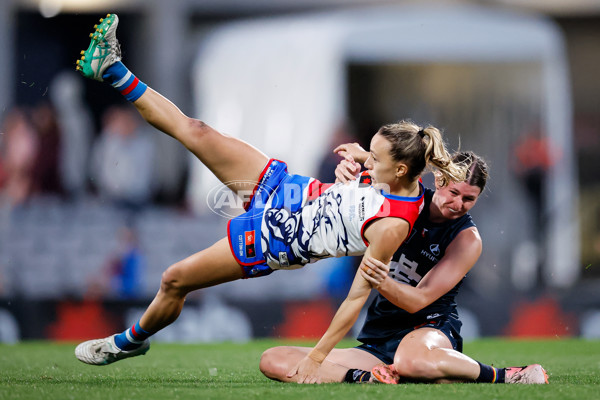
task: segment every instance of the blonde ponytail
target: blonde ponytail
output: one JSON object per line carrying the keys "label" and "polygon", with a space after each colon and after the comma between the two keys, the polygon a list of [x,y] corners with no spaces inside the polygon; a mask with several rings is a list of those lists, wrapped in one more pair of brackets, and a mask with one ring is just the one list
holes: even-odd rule
{"label": "blonde ponytail", "polygon": [[423,129],[410,120],[403,120],[397,123],[382,126],[377,133],[387,139],[391,144],[390,152],[394,160],[406,163],[409,167],[408,179],[416,180],[427,166],[431,166],[439,171],[440,183],[444,186],[451,182],[463,182],[467,176],[467,166],[463,163],[456,163],[452,161],[452,157],[447,151],[440,131],[431,125]]}
{"label": "blonde ponytail", "polygon": [[439,173],[437,178],[440,185],[445,186],[451,182],[461,182],[466,179],[468,170],[467,166],[463,163],[455,163],[446,148],[440,131],[431,125],[420,131],[424,134],[423,139],[426,144],[425,155],[426,164],[435,167]]}

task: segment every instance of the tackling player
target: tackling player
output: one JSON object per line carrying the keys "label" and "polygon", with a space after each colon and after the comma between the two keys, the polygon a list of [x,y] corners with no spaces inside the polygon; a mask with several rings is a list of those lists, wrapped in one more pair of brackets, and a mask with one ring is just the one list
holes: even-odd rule
{"label": "tackling player", "polygon": [[[360,383],[365,382],[400,383],[406,381],[442,382],[548,383],[546,371],[538,364],[522,367],[497,368],[477,362],[462,353],[461,323],[457,311],[456,296],[465,276],[475,264],[481,253],[481,238],[469,212],[476,203],[486,184],[488,171],[485,161],[473,153],[465,152],[456,154],[453,161],[468,165],[468,175],[465,181],[442,186],[437,180],[435,192],[426,188],[424,209],[417,220],[409,238],[398,248],[389,264],[367,257],[357,272],[379,292],[370,305],[365,322],[357,338],[363,344],[351,349],[334,349],[325,360],[318,372],[316,382],[339,382]],[[269,349],[262,354],[259,368],[268,377],[275,380],[298,382],[298,377],[294,373],[295,365],[307,355],[311,348],[283,346]],[[353,181],[360,170],[360,162],[364,162],[368,154],[355,144],[345,144],[335,150],[349,151],[353,154],[337,166],[336,178],[341,182]]]}

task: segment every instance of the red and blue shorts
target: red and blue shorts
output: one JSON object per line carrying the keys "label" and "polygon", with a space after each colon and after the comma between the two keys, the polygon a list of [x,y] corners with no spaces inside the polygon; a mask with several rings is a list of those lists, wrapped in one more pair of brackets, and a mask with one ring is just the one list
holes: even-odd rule
{"label": "red and blue shorts", "polygon": [[[262,235],[261,228],[266,205],[271,199],[271,206],[279,207],[283,202],[285,183],[295,181],[299,178],[307,181],[309,178],[288,174],[286,163],[275,159],[271,159],[261,174],[250,200],[244,207],[246,212],[230,220],[228,224],[228,239],[232,253],[237,261],[242,267],[245,278],[250,278],[268,275],[274,271],[266,263],[266,258],[262,248]],[[297,209],[301,207],[300,202],[293,207]],[[277,243],[271,243],[278,252]],[[264,239],[266,243],[270,243],[268,237]],[[289,255],[290,249],[284,249]]]}

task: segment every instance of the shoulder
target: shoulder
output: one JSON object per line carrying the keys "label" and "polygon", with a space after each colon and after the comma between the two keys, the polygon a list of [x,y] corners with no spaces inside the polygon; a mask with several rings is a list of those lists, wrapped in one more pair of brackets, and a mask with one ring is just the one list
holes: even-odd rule
{"label": "shoulder", "polygon": [[365,238],[371,242],[377,238],[384,238],[401,243],[406,237],[411,227],[408,221],[400,218],[379,218],[369,223],[365,230]]}
{"label": "shoulder", "polygon": [[475,225],[467,228],[460,231],[454,238],[448,247],[447,251],[462,252],[473,252],[479,254],[482,250],[482,240],[480,235]]}

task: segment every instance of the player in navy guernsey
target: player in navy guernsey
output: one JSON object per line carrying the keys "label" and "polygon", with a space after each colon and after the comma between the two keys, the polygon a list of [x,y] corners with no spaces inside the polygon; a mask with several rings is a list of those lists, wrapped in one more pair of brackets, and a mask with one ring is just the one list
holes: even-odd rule
{"label": "player in navy guernsey", "polygon": [[[471,216],[467,213],[454,220],[450,220],[440,223],[434,223],[429,220],[429,208],[433,194],[432,190],[426,188],[425,197],[425,206],[407,240],[394,255],[390,264],[390,270],[389,274],[394,280],[416,286],[421,280],[437,263],[444,255],[447,247],[462,230],[475,226]],[[462,280],[448,292],[428,306],[414,313],[410,313],[396,306],[379,293],[369,307],[365,323],[357,339],[366,344],[373,342],[387,341],[395,336],[401,330],[423,324],[433,324],[443,319],[448,321],[454,336],[458,339],[461,325],[456,309],[455,297],[463,281]],[[392,363],[393,359],[385,358],[386,363]],[[462,351],[462,343],[458,342],[458,349]]]}
{"label": "player in navy guernsey", "polygon": [[[289,173],[284,162],[270,158],[248,143],[220,132],[203,122],[185,115],[174,104],[141,81],[121,62],[121,53],[116,34],[119,18],[114,14],[108,14],[94,29],[88,49],[82,52],[76,68],[86,77],[110,84],[131,103],[148,123],[179,141],[236,194],[253,193],[244,213],[230,221],[226,237],[212,245],[168,267],[162,276],[159,291],[138,322],[121,333],[79,344],[75,350],[76,357],[82,362],[93,365],[104,365],[130,357],[145,354],[149,347],[148,337],[177,320],[189,292],[238,279],[263,276],[279,269],[298,268],[323,258],[362,255],[388,263],[399,245],[406,239],[422,207],[424,194],[420,176],[426,166],[435,167],[446,182],[463,180],[466,175],[466,167],[453,162],[445,147],[440,131],[433,126],[421,127],[409,121],[384,125],[373,136],[365,165],[368,171],[362,183],[324,185],[313,178]],[[371,283],[358,272],[348,296],[332,320],[330,328],[316,347],[296,365],[297,379],[311,381],[327,355],[352,326],[371,291]],[[337,152],[350,153],[352,148],[340,148]]]}
{"label": "player in navy guernsey", "polygon": [[[455,297],[466,275],[476,262],[481,252],[481,240],[469,212],[484,189],[487,178],[487,167],[484,161],[473,153],[457,153],[455,161],[467,164],[469,172],[466,181],[442,187],[436,182],[436,191],[426,190],[424,209],[417,220],[408,238],[397,250],[388,265],[370,258],[364,259],[358,271],[379,292],[368,308],[366,320],[358,336],[361,345],[348,349],[335,349],[329,353],[317,374],[315,382],[339,382],[360,383],[367,382],[398,383],[406,381],[439,382],[547,383],[547,374],[539,364],[522,367],[497,368],[477,362],[462,353],[461,323],[456,308]],[[309,352],[310,348],[282,346],[269,349],[263,353],[260,363],[261,371],[269,378],[284,381],[299,381],[293,374],[295,364]],[[355,148],[352,155],[338,165],[336,175],[339,181],[353,181],[361,166],[354,161],[365,157]]]}

